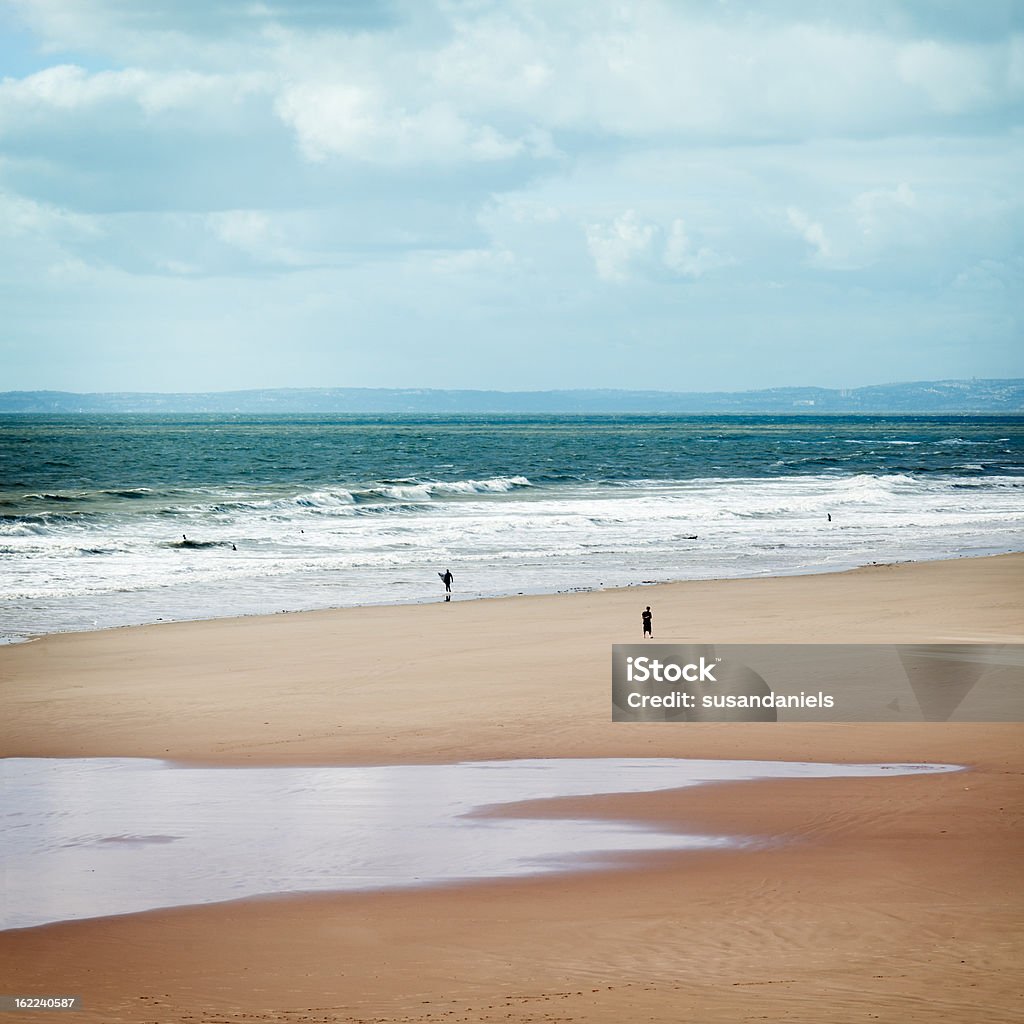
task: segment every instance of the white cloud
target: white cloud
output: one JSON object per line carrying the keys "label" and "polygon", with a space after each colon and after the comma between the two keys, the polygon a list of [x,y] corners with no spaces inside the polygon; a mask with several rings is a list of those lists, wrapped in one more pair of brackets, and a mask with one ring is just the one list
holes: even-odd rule
{"label": "white cloud", "polygon": [[603,280],[621,284],[633,278],[664,280],[671,276],[696,279],[711,270],[728,265],[734,261],[706,246],[693,244],[682,218],[673,218],[667,230],[657,223],[642,221],[631,208],[609,223],[588,223],[585,230],[588,247],[598,276]]}
{"label": "white cloud", "polygon": [[103,233],[96,218],[60,208],[52,204],[42,203],[20,196],[0,191],[0,235],[56,239],[93,238]]}
{"label": "white cloud", "polygon": [[985,260],[966,268],[956,275],[952,283],[954,288],[965,291],[1001,293],[1005,294],[1015,288],[1019,289],[1020,282],[1024,277],[1024,259],[1018,258],[1010,264],[994,260]]}
{"label": "white cloud", "polygon": [[468,110],[504,109],[528,110],[543,102],[555,85],[555,66],[560,60],[561,41],[545,32],[530,31],[526,25],[516,22],[509,13],[478,19],[458,19],[453,24],[451,41],[428,57],[424,66],[433,87],[449,95],[461,95]]}
{"label": "white cloud", "polygon": [[151,115],[175,109],[201,110],[211,103],[236,102],[249,94],[267,89],[267,78],[254,74],[204,74],[191,71],[168,72],[150,72],[134,68],[92,73],[77,65],[61,64],[19,79],[6,78],[0,84],[0,124],[20,112],[30,116],[48,110],[81,112],[110,102],[129,101]]}
{"label": "white cloud", "polygon": [[515,263],[515,256],[507,250],[499,248],[497,249],[469,249],[448,253],[439,253],[432,256],[429,261],[431,269],[442,274],[504,273],[511,269]]}
{"label": "white cloud", "polygon": [[[10,319],[29,331],[67,306],[72,283],[91,274],[74,314],[84,347],[124,332],[115,311],[134,300],[140,323],[221,317],[227,291],[246,309],[237,329],[272,348],[286,323],[297,350],[334,351],[338,326],[387,370],[411,354],[404,338],[432,337],[439,366],[460,345],[456,334],[548,338],[553,346],[600,345],[603,337],[677,337],[695,322],[707,340],[770,336],[777,317],[782,349],[792,333],[815,338],[846,298],[851,333],[868,305],[890,316],[891,338],[932,338],[937,307],[960,301],[955,338],[1004,340],[1019,322],[1019,291],[1011,287],[1024,235],[1019,111],[1024,92],[1024,39],[988,10],[903,0],[867,0],[854,6],[785,2],[462,0],[297,3],[190,0],[167,4],[106,0],[17,0],[32,41],[16,66],[32,70],[0,81],[0,252]],[[899,292],[902,321],[889,299]]]}
{"label": "white cloud", "polygon": [[318,262],[315,254],[302,252],[289,242],[287,228],[280,217],[273,217],[266,212],[257,210],[226,210],[208,215],[206,219],[216,238],[252,258],[258,263],[295,267]]}
{"label": "white cloud", "polygon": [[867,239],[876,241],[892,235],[895,230],[905,234],[909,227],[905,214],[916,209],[918,205],[917,196],[908,183],[902,182],[890,189],[883,188],[864,191],[855,197],[853,205],[861,234]]}
{"label": "white cloud", "polygon": [[1021,86],[1008,70],[1017,51],[1015,39],[965,43],[897,38],[879,30],[846,27],[830,18],[773,19],[768,12],[754,8],[747,17],[721,18],[711,9],[658,3],[628,5],[596,2],[538,14],[530,5],[514,5],[480,13],[457,7],[451,21],[452,41],[439,51],[416,54],[423,74],[414,87],[444,95],[468,116],[501,116],[522,119],[551,131],[569,130],[611,134],[631,139],[676,134],[703,138],[773,138],[812,137],[820,133],[904,130],[925,114],[957,116],[1020,100]]}
{"label": "white cloud", "polygon": [[[367,32],[309,29],[288,16],[287,5],[217,6],[206,17],[197,4],[175,11],[98,1],[25,0],[24,16],[61,45],[95,44],[100,34],[128,57],[128,67],[93,72],[63,63],[0,85],[0,123],[44,108],[68,112],[127,100],[151,116],[187,110],[202,118],[256,96],[289,127],[307,160],[353,160],[388,165],[501,163],[515,158],[550,159],[565,148],[564,135],[578,148],[603,137],[636,140],[786,139],[913,130],[923,116],[956,119],[1015,105],[1024,97],[1024,36],[970,43],[901,38],[827,21],[774,19],[756,7],[746,17],[714,18],[712,10],[653,2],[626,6],[607,0],[551,8],[525,3],[478,7],[462,4],[417,8],[430,27],[413,22]],[[176,56],[170,65],[159,59],[159,42]]]}
{"label": "white cloud", "polygon": [[930,40],[912,42],[900,50],[897,65],[901,79],[910,86],[921,90],[938,112],[945,114],[960,114],[973,109],[982,109],[1002,94],[1014,93],[1014,84],[1006,75],[1007,64],[1013,55],[1003,48],[979,47],[945,44]]}
{"label": "white cloud", "polygon": [[787,216],[790,224],[815,251],[815,256],[822,261],[828,261],[833,253],[832,246],[821,223],[813,220],[801,209],[792,206],[787,209]]}
{"label": "white cloud", "polygon": [[302,151],[309,160],[318,161],[334,156],[384,163],[455,163],[466,160],[481,161],[504,160],[518,155],[525,147],[522,141],[504,137],[490,125],[474,125],[463,118],[449,105],[439,103],[413,110],[390,106],[383,96],[364,87],[340,82],[312,83],[287,85],[276,102],[276,110],[283,121],[294,129]]}
{"label": "white cloud", "polygon": [[[209,18],[190,6],[177,13],[106,2],[39,1],[21,4],[27,18],[64,46],[98,45],[100,35],[127,58],[128,67],[92,74],[65,64],[5,85],[12,99],[30,97],[65,109],[120,97],[131,97],[151,112],[204,105],[221,97],[263,91],[311,160],[337,156],[385,163],[502,160],[537,150],[537,140],[566,132],[658,140],[668,135],[704,139],[813,137],[820,134],[905,131],[926,115],[953,119],[1012,105],[1024,98],[1024,36],[980,42],[898,37],[843,25],[834,19],[786,19],[755,7],[743,17],[716,18],[713,9],[653,2],[626,6],[607,0],[548,8],[525,3],[495,6],[443,5],[433,9],[429,30],[418,24],[354,33],[337,26],[313,31],[289,18],[286,5],[214,10]],[[160,43],[175,56],[170,66],[158,59]]]}
{"label": "white cloud", "polygon": [[627,280],[638,266],[649,261],[657,232],[654,225],[641,223],[633,210],[627,210],[610,224],[593,223],[586,226],[587,242],[598,276],[605,281],[621,283]]}
{"label": "white cloud", "polygon": [[695,245],[688,233],[683,220],[677,217],[671,225],[665,247],[663,260],[666,266],[678,275],[688,277],[699,277],[711,270],[728,265],[734,261],[730,258],[719,254],[709,247]]}

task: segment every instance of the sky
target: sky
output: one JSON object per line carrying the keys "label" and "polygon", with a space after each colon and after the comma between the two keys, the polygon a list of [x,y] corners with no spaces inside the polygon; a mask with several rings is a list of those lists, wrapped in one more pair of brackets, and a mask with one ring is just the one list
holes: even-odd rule
{"label": "sky", "polygon": [[0,390],[207,391],[270,387],[621,388],[697,391],[800,385],[847,387],[903,380],[1024,376],[1024,4],[1013,0],[631,0],[0,0]]}

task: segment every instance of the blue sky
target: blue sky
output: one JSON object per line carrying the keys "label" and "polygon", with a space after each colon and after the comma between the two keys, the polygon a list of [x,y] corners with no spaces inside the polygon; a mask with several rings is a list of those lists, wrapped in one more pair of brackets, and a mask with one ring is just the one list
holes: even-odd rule
{"label": "blue sky", "polygon": [[793,384],[841,386],[930,378],[1024,376],[1022,285],[1024,278],[1024,3],[892,0],[662,3],[594,0],[236,0],[0,0],[0,389],[196,391],[278,386],[737,389]]}

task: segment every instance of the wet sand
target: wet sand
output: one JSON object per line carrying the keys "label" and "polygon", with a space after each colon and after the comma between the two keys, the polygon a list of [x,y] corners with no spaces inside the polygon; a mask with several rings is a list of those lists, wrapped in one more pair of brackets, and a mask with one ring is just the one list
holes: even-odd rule
{"label": "wet sand", "polygon": [[715,833],[777,837],[770,849],[641,855],[616,871],[400,892],[268,899],[69,923],[0,934],[0,993],[80,993],[88,1008],[72,1019],[95,1021],[847,1021],[1007,1021],[1020,1019],[1024,946],[1024,725],[624,725],[609,722],[609,645],[638,639],[641,607],[651,604],[659,642],[1024,641],[1024,556],[878,567],[835,575],[668,585],[602,593],[314,613],[137,628],[50,638],[0,651],[0,748],[6,756],[148,756],[215,764],[421,763],[523,757],[642,756],[961,763],[972,771],[939,776],[742,783],[650,794],[576,798],[529,807],[529,813],[580,814],[669,823]]}

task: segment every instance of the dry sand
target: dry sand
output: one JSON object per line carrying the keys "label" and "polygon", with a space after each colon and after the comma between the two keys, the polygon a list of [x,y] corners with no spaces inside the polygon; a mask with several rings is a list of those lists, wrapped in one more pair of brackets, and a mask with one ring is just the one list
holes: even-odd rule
{"label": "dry sand", "polygon": [[640,609],[653,605],[657,641],[744,642],[1024,641],[1024,556],[876,567],[833,575],[678,584],[600,593],[309,613],[147,627],[54,637],[0,650],[0,751],[6,756],[151,756],[224,764],[404,763],[543,756],[682,756],[835,761],[942,761],[968,765],[970,773],[902,778],[778,781],[555,802],[529,811],[671,822],[714,832],[778,838],[769,849],[646,857],[620,870],[406,892],[281,898],[155,912],[0,933],[0,993],[76,993],[86,1002],[75,1021],[495,1021],[696,1021],[1020,1021],[1024,1004],[1024,725],[612,724],[609,712],[609,644],[638,640]]}

